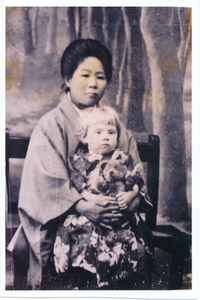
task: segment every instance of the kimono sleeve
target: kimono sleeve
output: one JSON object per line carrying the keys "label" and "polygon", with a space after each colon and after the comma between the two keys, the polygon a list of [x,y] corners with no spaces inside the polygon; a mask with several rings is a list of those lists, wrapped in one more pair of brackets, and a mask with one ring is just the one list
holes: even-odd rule
{"label": "kimono sleeve", "polygon": [[24,167],[22,178],[19,203],[19,209],[34,220],[42,224],[43,224],[61,215],[71,208],[76,202],[82,198],[75,188],[72,186],[69,172],[69,168],[67,158],[67,141],[64,141],[59,128],[54,126],[50,136],[44,132],[40,126],[37,126],[32,136]]}

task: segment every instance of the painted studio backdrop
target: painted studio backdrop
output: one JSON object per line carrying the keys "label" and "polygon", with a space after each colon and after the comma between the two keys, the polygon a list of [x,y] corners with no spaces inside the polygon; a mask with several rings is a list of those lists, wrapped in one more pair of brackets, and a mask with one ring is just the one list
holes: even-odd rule
{"label": "painted studio backdrop", "polygon": [[[102,101],[116,108],[123,123],[134,132],[137,140],[147,140],[150,133],[159,135],[161,144],[158,216],[158,223],[175,223],[184,230],[190,230],[191,206],[191,34],[192,28],[191,9],[187,8],[157,7],[150,8],[144,7],[46,7],[6,7],[6,125],[11,135],[24,136],[30,136],[33,129],[40,117],[58,104],[62,81],[60,73],[60,58],[67,45],[76,38],[95,38],[107,46],[113,55],[113,78]],[[18,160],[13,160],[11,172],[11,196],[13,201],[17,200],[22,166],[22,162]]]}

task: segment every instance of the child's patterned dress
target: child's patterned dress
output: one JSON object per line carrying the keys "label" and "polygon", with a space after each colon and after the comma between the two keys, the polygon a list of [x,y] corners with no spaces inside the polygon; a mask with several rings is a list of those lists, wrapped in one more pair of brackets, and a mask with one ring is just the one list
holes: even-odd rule
{"label": "child's patterned dress", "polygon": [[[65,272],[70,266],[83,268],[88,271],[96,274],[97,282],[99,287],[108,285],[112,282],[125,278],[139,271],[138,259],[141,260],[145,253],[152,255],[146,234],[146,229],[143,221],[138,213],[134,214],[129,222],[125,223],[125,221],[117,224],[110,230],[97,225],[91,222],[84,216],[75,213],[69,215],[66,219],[63,225],[58,228],[54,248],[54,256],[55,268],[57,272]],[[73,162],[75,172],[71,174],[73,183],[80,193],[87,186],[87,181],[89,173],[96,168],[99,162],[99,158],[90,160],[87,150],[81,146],[75,153],[77,162],[77,156],[81,158],[79,165]],[[147,200],[150,201],[149,197]]]}

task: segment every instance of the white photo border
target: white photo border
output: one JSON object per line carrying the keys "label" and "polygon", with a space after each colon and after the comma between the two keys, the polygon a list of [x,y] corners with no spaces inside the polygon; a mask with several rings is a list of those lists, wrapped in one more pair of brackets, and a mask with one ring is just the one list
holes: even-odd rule
{"label": "white photo border", "polygon": [[[1,91],[0,114],[1,121],[0,125],[1,143],[0,157],[1,161],[0,183],[1,183],[0,219],[1,225],[0,235],[1,241],[0,263],[1,261],[0,282],[1,286],[0,295],[2,299],[74,299],[96,299],[100,300],[115,299],[187,299],[200,299],[199,290],[199,262],[198,253],[200,252],[199,245],[199,237],[198,230],[200,227],[199,217],[200,213],[198,200],[200,199],[199,187],[198,183],[200,172],[200,162],[199,158],[200,148],[200,124],[199,120],[200,112],[199,86],[200,78],[199,74],[200,70],[199,53],[200,55],[200,4],[198,0],[169,0],[164,2],[160,0],[136,0],[132,1],[128,0],[121,1],[111,0],[107,1],[103,0],[99,1],[85,1],[75,0],[66,2],[59,0],[55,1],[39,0],[30,1],[18,0],[3,0],[1,3],[1,83]],[[162,291],[160,290],[156,291],[13,291],[5,290],[5,200],[5,110],[5,8],[8,6],[14,7],[27,6],[66,6],[67,3],[70,6],[138,6],[178,7],[192,7],[192,179],[192,261],[192,290]]]}

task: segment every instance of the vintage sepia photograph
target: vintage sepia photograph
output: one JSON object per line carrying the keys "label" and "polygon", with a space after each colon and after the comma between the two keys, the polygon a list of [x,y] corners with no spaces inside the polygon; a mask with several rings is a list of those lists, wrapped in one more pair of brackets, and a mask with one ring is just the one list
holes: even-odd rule
{"label": "vintage sepia photograph", "polygon": [[5,86],[6,90],[5,103],[6,128],[5,133],[6,170],[5,217],[5,291],[16,291],[35,291],[97,291],[107,290],[168,291],[193,290],[192,209],[192,54],[193,12],[192,7],[176,6],[172,7],[122,6],[26,6],[6,6],[5,11],[5,47],[6,63]]}

